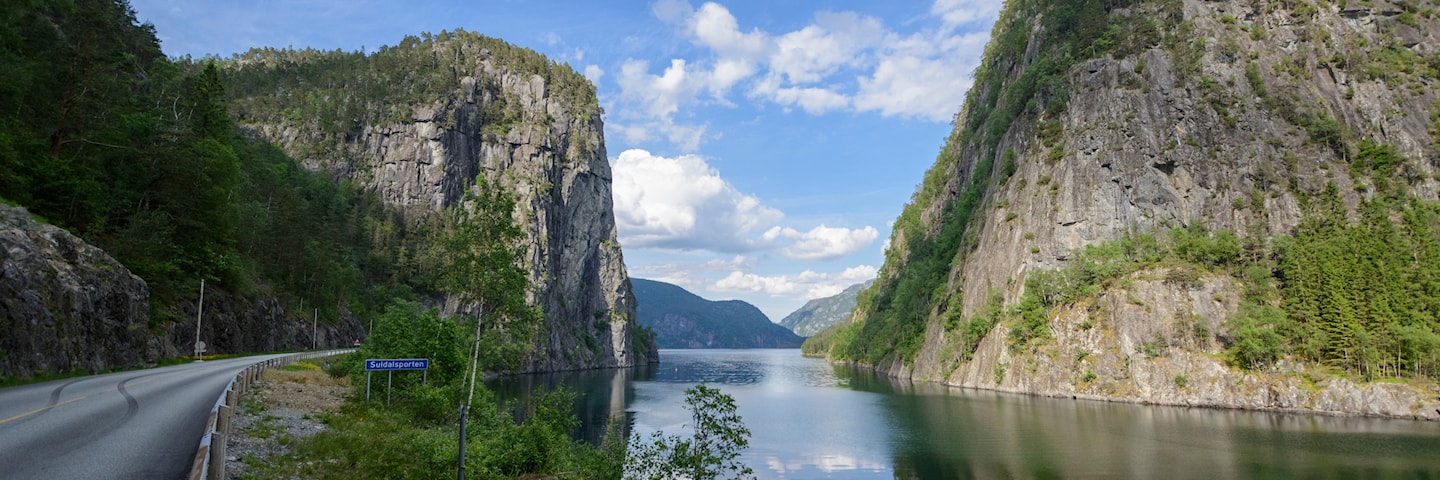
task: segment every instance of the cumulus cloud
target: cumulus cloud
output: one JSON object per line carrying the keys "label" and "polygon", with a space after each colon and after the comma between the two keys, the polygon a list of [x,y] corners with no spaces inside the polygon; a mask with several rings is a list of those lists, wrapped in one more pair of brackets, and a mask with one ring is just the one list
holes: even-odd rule
{"label": "cumulus cloud", "polygon": [[859,265],[835,274],[820,273],[809,269],[795,275],[767,276],[735,271],[714,283],[711,288],[716,291],[739,293],[761,294],[773,297],[783,297],[806,300],[837,295],[847,287],[876,277],[877,271],[875,267],[868,265]]}
{"label": "cumulus cloud", "polygon": [[801,232],[791,229],[785,229],[780,233],[788,238],[795,239],[795,243],[781,250],[781,254],[792,259],[805,260],[833,260],[859,251],[871,245],[878,238],[879,232],[873,227],[869,226],[859,229],[833,228],[822,224],[807,232]]}
{"label": "cumulus cloud", "polygon": [[936,0],[931,8],[931,14],[939,17],[949,26],[965,25],[980,22],[992,22],[997,15],[1001,6],[1001,2],[996,0]]}
{"label": "cumulus cloud", "polygon": [[769,47],[770,40],[767,35],[754,28],[749,33],[740,31],[737,20],[724,6],[708,1],[688,19],[690,31],[701,44],[718,52],[722,57],[733,58],[749,58],[761,56]]}
{"label": "cumulus cloud", "polygon": [[620,121],[629,121],[636,130],[623,136],[632,143],[667,139],[691,153],[711,137],[695,133],[702,125],[685,124],[685,114],[698,105],[733,105],[728,95],[737,90],[753,100],[819,115],[840,111],[871,112],[886,116],[941,122],[950,120],[961,104],[989,35],[988,23],[993,21],[1002,3],[997,0],[936,0],[930,7],[919,31],[902,35],[891,30],[878,18],[853,12],[818,11],[809,24],[789,32],[770,32],[748,27],[726,7],[711,1],[696,8],[684,0],[663,0],[652,4],[652,13],[702,49],[702,55],[687,59],[672,59],[666,68],[633,58],[625,62],[617,75],[622,101],[616,110]]}
{"label": "cumulus cloud", "polygon": [[600,80],[606,72],[599,65],[590,64],[585,67],[583,74],[586,79],[595,84],[599,84]]}
{"label": "cumulus cloud", "polygon": [[620,238],[626,246],[667,248],[681,250],[707,250],[719,252],[747,252],[767,247],[775,236],[763,234],[772,229],[784,216],[780,211],[763,205],[758,198],[740,192],[723,178],[700,157],[692,155],[669,158],[653,155],[645,150],[631,149],[612,161],[615,209]]}
{"label": "cumulus cloud", "polygon": [[768,60],[772,73],[783,76],[790,83],[804,83],[817,82],[835,73],[843,66],[856,66],[864,63],[866,51],[880,44],[885,36],[885,28],[878,19],[850,12],[821,12],[816,14],[814,23],[799,30],[782,35],[776,41],[774,52]]}
{"label": "cumulus cloud", "polygon": [[628,265],[630,276],[650,279],[678,285],[697,292],[707,287],[714,281],[713,276],[736,271],[749,271],[758,264],[757,256],[737,255],[729,258],[718,258],[699,263],[674,263]]}

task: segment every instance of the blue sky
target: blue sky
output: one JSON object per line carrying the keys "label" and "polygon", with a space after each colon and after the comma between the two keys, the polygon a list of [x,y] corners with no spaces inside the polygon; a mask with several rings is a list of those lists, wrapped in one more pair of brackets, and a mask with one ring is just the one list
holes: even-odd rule
{"label": "blue sky", "polygon": [[616,217],[630,275],[675,283],[709,299],[742,299],[756,305],[776,322],[810,299],[831,295],[875,275],[893,222],[936,157],[964,97],[1000,6],[1001,0],[855,1],[742,0],[699,3],[682,0],[636,1],[515,1],[407,2],[362,0],[228,1],[131,0],[140,20],[154,24],[168,56],[230,55],[261,46],[357,50],[397,44],[406,35],[461,28],[505,40],[567,63],[595,82],[605,116],[607,152],[615,175]]}

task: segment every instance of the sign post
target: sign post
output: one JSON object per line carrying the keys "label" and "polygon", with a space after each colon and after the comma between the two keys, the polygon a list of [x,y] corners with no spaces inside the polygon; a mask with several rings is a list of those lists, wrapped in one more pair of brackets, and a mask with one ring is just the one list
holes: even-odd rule
{"label": "sign post", "polygon": [[387,371],[387,406],[390,400],[390,388],[393,371],[402,370],[423,370],[422,382],[428,383],[428,359],[368,359],[364,362],[367,373],[366,401],[368,406],[370,397],[371,371]]}

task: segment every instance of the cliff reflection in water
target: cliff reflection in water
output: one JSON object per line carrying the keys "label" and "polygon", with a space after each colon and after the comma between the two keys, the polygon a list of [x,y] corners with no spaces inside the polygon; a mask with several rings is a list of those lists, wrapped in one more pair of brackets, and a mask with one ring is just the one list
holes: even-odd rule
{"label": "cliff reflection in water", "polygon": [[752,432],[751,443],[741,458],[761,478],[825,478],[848,479],[901,478],[1435,478],[1440,477],[1440,427],[1426,422],[1152,406],[1032,397],[908,382],[801,356],[794,350],[666,350],[658,367],[508,377],[492,383],[501,398],[525,401],[535,391],[563,385],[577,393],[575,407],[582,424],[577,437],[599,443],[608,422],[620,419],[627,435],[646,435],[655,431],[685,435],[690,418],[684,407],[684,389],[703,381],[734,397],[745,424]]}
{"label": "cliff reflection in water", "polygon": [[1424,422],[1196,408],[1164,407],[1036,397],[956,388],[884,377],[847,367],[836,367],[836,373],[854,390],[884,394],[884,414],[894,427],[890,433],[895,478],[1295,478],[1363,478],[1392,476],[1430,478],[1440,471],[1440,434],[1432,423]]}

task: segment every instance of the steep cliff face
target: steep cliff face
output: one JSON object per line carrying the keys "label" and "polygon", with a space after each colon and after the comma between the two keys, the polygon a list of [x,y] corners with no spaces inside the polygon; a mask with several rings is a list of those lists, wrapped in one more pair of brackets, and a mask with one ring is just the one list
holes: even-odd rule
{"label": "steep cliff face", "polygon": [[[1010,0],[1003,11],[974,86],[947,146],[898,223],[892,247],[876,286],[862,296],[855,321],[840,331],[832,357],[871,364],[895,374],[959,385],[1058,396],[1083,396],[1155,403],[1326,411],[1440,419],[1434,386],[1357,385],[1290,363],[1252,371],[1237,370],[1222,359],[1230,338],[1228,323],[1245,288],[1224,276],[1197,282],[1164,282],[1163,267],[1105,284],[1102,291],[1046,311],[1047,339],[1017,345],[1013,320],[985,326],[973,353],[960,346],[966,333],[944,319],[984,316],[988,303],[1019,309],[1029,275],[1068,266],[1083,247],[1137,233],[1191,226],[1236,232],[1265,249],[1270,236],[1293,234],[1305,216],[1304,206],[1332,184],[1353,219],[1357,206],[1400,184],[1403,196],[1433,203],[1440,188],[1435,119],[1440,28],[1432,9],[1409,2],[1294,3],[1219,1],[1053,2]],[[1392,147],[1401,159],[1392,176],[1369,175],[1356,152],[1362,140]],[[867,344],[885,325],[910,334]],[[1175,322],[1204,326],[1204,335],[1180,334]],[[914,280],[913,272],[937,261],[934,278]],[[915,299],[908,309],[895,308],[896,298]],[[911,321],[895,311],[919,311]]]}
{"label": "steep cliff face", "polygon": [[[426,93],[359,113],[350,131],[327,130],[319,121],[281,122],[253,113],[258,99],[281,93],[241,93],[255,98],[239,100],[238,109],[262,137],[276,143],[309,167],[323,170],[378,194],[390,206],[411,215],[428,216],[462,204],[478,177],[511,193],[517,202],[514,218],[526,235],[522,253],[534,287],[533,300],[545,313],[543,336],[524,369],[531,372],[640,365],[657,360],[653,348],[637,330],[634,296],[629,289],[613,216],[610,170],[603,141],[603,127],[592,87],[568,67],[552,64],[533,52],[515,54],[515,47],[462,32],[423,42],[408,40],[398,48],[436,62],[434,75],[442,77]],[[447,300],[446,311],[472,308]],[[264,61],[236,68],[266,68]]]}

